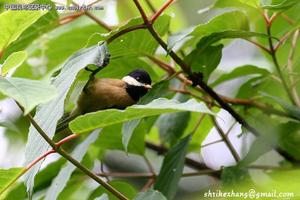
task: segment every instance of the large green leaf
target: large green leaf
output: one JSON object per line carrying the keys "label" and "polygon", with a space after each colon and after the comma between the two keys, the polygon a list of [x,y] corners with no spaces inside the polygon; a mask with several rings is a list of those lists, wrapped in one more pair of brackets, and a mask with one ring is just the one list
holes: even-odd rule
{"label": "large green leaf", "polygon": [[[76,168],[72,163],[68,162],[67,165],[62,168],[59,173],[56,177],[52,182],[49,188],[46,193],[45,200],[49,200],[56,199],[63,190],[65,187],[73,172]],[[94,142],[95,142],[98,137],[100,130],[96,130],[88,136],[82,143],[75,148],[71,155],[75,159],[80,162],[87,151],[89,146]]]}
{"label": "large green leaf", "polygon": [[[168,44],[169,48],[173,48],[176,43],[182,40],[185,40],[184,45],[189,46],[193,45],[199,42],[201,38],[210,35],[214,33],[228,31],[248,31],[249,29],[248,21],[247,17],[243,12],[237,11],[230,11],[232,12],[228,12],[221,14],[214,18],[209,21],[208,23],[199,25],[189,31],[186,32],[179,37],[177,33],[177,40],[170,38]],[[169,42],[172,41],[172,43]]]}
{"label": "large green leaf", "polygon": [[173,199],[177,191],[178,183],[182,174],[184,166],[187,149],[191,136],[189,135],[180,141],[172,148],[168,152],[165,157],[154,187],[154,189],[158,190],[163,194],[165,195],[167,199]]}
{"label": "large green leaf", "polygon": [[[122,57],[127,57],[125,58],[134,57],[146,54],[154,54],[159,44],[146,29],[136,30],[137,31],[130,32],[118,38],[111,43],[109,45],[110,52],[112,56],[112,60]],[[167,32],[169,27],[170,17],[166,15],[161,15],[157,20],[154,25],[155,30],[157,31],[159,35],[163,36]],[[143,20],[140,18],[134,18],[124,25],[108,34],[101,35],[101,40],[104,40],[121,31],[129,27],[143,23]],[[126,51],[123,50],[126,49]]]}
{"label": "large green leaf", "polygon": [[243,167],[247,166],[258,159],[261,156],[275,148],[278,144],[279,140],[279,131],[277,121],[273,120],[266,116],[257,114],[257,116],[252,116],[247,118],[248,122],[252,124],[261,134],[261,135],[257,137],[253,143],[252,143],[248,153],[246,155],[239,163],[240,166]]}
{"label": "large green leaf", "polygon": [[57,96],[57,92],[56,88],[51,85],[47,83],[42,81],[32,80],[17,78],[8,78],[0,77],[0,92],[14,99],[21,104],[24,108],[24,113],[25,115],[29,113],[34,107],[42,103],[45,103],[54,98]]}
{"label": "large green leaf", "polygon": [[0,195],[2,195],[5,190],[13,183],[15,182],[18,177],[19,179],[19,177],[22,172],[23,168],[12,168],[8,169],[0,169]]}
{"label": "large green leaf", "polygon": [[[39,4],[46,4],[51,5],[53,9],[52,9],[32,23],[33,24],[28,24],[31,26],[26,27],[19,37],[6,48],[4,52],[3,56],[0,60],[6,59],[7,57],[8,56],[14,52],[23,50],[29,45],[37,38],[47,32],[53,29],[59,25],[58,20],[58,16],[57,12],[55,8],[55,4],[50,0],[37,0],[32,3]],[[12,11],[14,14],[19,12]],[[24,1],[20,2],[17,3],[24,3]],[[26,11],[29,12],[36,12],[34,11]],[[19,32],[19,27],[17,27],[17,28]],[[13,2],[8,2],[11,3]]]}
{"label": "large green leaf", "polygon": [[[98,45],[85,49],[80,50],[68,59],[62,69],[58,76],[55,77],[53,81],[53,85],[57,87],[58,91],[58,97],[48,103],[38,107],[36,114],[34,118],[39,125],[47,134],[51,139],[55,133],[57,121],[62,117],[64,110],[64,101],[67,94],[79,71],[90,64],[98,65],[96,66],[103,68],[105,63],[107,64],[109,58],[109,54],[107,50],[106,44],[101,44],[103,45]],[[31,125],[29,132],[28,140],[25,152],[25,156],[26,164],[30,163],[33,160],[40,155],[41,152],[46,152],[49,146],[44,139],[40,137],[36,129]],[[34,183],[34,178],[39,169],[41,162],[33,167],[26,175],[25,180],[27,187],[27,189],[31,194]]]}
{"label": "large green leaf", "polygon": [[284,109],[292,116],[297,119],[300,120],[300,108],[299,108],[295,106],[290,104],[284,100],[275,96],[273,96],[263,92],[261,92],[261,94],[274,100],[275,101]]}
{"label": "large green leaf", "polygon": [[220,62],[222,57],[222,53],[223,45],[213,46],[209,46],[204,49],[203,49],[201,45],[197,45],[197,46],[198,47],[185,57],[185,62],[190,66],[191,66],[193,72],[201,72],[206,83],[208,80],[210,75],[216,68]]}
{"label": "large green leaf", "polygon": [[140,193],[133,199],[136,200],[167,200],[165,196],[164,198],[164,195],[159,192],[152,189],[148,189],[147,191]]}
{"label": "large green leaf", "polygon": [[257,75],[264,76],[270,73],[268,70],[251,65],[243,65],[245,66],[241,66],[237,67],[233,70],[232,71],[221,76],[210,85],[213,86],[213,87],[226,81],[228,81],[237,78],[249,75]]}
{"label": "large green leaf", "polygon": [[[179,113],[175,113],[165,114],[162,115],[158,118],[156,123],[157,123],[159,130],[160,137],[164,142],[168,142],[172,145],[174,145],[181,137],[184,133],[184,131],[187,127],[187,126],[190,121],[191,112],[180,112]],[[181,102],[188,100],[188,95],[178,94],[173,98]]]}
{"label": "large green leaf", "polygon": [[126,151],[130,153],[141,155],[145,154],[144,153],[145,146],[144,139],[146,133],[145,124],[144,122],[141,122],[133,132],[128,143],[126,148],[124,145],[124,137],[122,134],[122,124],[117,124],[103,128],[103,129],[98,139],[95,143],[95,147],[99,152],[99,157],[102,158],[105,154],[106,150],[117,150]]}
{"label": "large green leaf", "polygon": [[10,10],[0,14],[0,25],[1,29],[0,36],[0,52],[17,39],[22,33],[25,30],[32,24],[37,21],[40,17],[47,13],[47,11],[17,11],[19,12],[11,11]]}
{"label": "large green leaf", "polygon": [[204,51],[211,45],[223,39],[228,39],[241,38],[243,39],[252,37],[256,37],[269,38],[268,34],[253,32],[241,30],[226,30],[228,31],[216,32],[215,32],[207,36],[203,37],[197,45],[197,48],[202,49],[200,50]]}
{"label": "large green leaf", "polygon": [[300,160],[300,151],[299,147],[300,143],[300,136],[299,132],[300,128],[300,124],[299,123],[291,122],[286,122],[288,123],[281,124],[278,126],[279,132],[279,146],[288,153],[295,158],[295,159]]}
{"label": "large green leaf", "polygon": [[5,61],[2,66],[0,72],[1,70],[2,76],[4,76],[8,73],[10,69],[17,68],[27,59],[27,52],[25,51],[18,51],[20,52],[15,52],[10,55]]}
{"label": "large green leaf", "polygon": [[134,131],[139,124],[141,120],[142,119],[134,119],[136,120],[129,121],[124,123],[122,127],[122,143],[124,147],[125,151],[127,151],[127,148],[132,135]]}
{"label": "large green leaf", "polygon": [[134,105],[130,107],[123,111],[124,110],[111,109],[98,111],[93,113],[89,113],[85,115],[81,116],[70,122],[69,126],[72,131],[78,134],[88,132],[95,129],[104,127],[119,123],[151,116],[159,115],[165,113],[178,112],[187,111],[204,113],[213,114],[203,103],[200,103],[192,99],[184,103],[180,103],[176,101],[161,98],[153,101],[148,104],[144,105]]}
{"label": "large green leaf", "polygon": [[272,10],[282,10],[284,11],[294,6],[299,3],[300,3],[300,1],[296,0],[261,0],[261,4],[262,8]]}

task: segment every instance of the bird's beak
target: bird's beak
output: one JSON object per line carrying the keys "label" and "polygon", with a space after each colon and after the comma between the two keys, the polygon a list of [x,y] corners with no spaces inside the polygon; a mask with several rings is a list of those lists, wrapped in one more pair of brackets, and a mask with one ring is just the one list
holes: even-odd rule
{"label": "bird's beak", "polygon": [[153,87],[151,85],[147,84],[145,84],[144,87],[148,89],[151,89]]}

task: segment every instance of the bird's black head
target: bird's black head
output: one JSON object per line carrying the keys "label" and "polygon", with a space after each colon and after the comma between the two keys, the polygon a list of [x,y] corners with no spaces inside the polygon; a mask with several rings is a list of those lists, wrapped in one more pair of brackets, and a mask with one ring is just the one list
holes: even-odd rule
{"label": "bird's black head", "polygon": [[145,95],[151,87],[151,79],[148,73],[145,71],[141,69],[137,69],[131,72],[126,76],[122,79],[127,85],[126,90],[129,95],[134,99],[132,100],[138,101],[141,97]]}

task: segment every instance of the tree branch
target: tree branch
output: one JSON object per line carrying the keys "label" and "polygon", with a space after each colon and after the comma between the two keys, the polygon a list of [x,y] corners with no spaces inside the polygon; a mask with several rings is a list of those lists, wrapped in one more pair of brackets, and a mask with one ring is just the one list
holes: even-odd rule
{"label": "tree branch", "polygon": [[[52,139],[48,137],[48,136],[43,130],[36,122],[31,115],[31,114],[26,115],[26,116],[30,122],[36,129],[41,136],[45,139],[48,144],[52,147],[54,151],[58,153],[66,159],[73,164],[84,173],[97,182],[109,191],[115,196],[121,200],[128,200],[128,198],[124,196],[124,195],[114,188],[112,186],[101,179],[87,168],[84,166],[70,155],[58,146],[55,143]],[[75,134],[71,136],[63,141],[68,141],[71,139],[75,138]],[[22,107],[18,102],[17,104],[23,112],[24,111]],[[63,144],[63,142],[58,142],[58,144]]]}
{"label": "tree branch", "polygon": [[[204,75],[201,73],[192,73],[192,72],[189,66],[173,51],[168,49],[168,48],[167,44],[166,44],[155,30],[152,24],[148,21],[147,17],[144,17],[144,13],[145,13],[143,9],[139,3],[138,0],[134,0],[135,3],[137,7],[143,18],[144,22],[147,26],[147,28],[154,38],[166,52],[170,53],[169,54],[172,58],[190,78],[193,84],[191,85],[195,86],[199,85],[206,93],[219,103],[219,105],[233,116],[233,118],[243,126],[249,131],[254,134],[254,135],[259,136],[260,134],[258,130],[252,126],[237,113],[227,102],[223,101],[219,95],[203,81],[202,76]],[[287,160],[294,161],[294,159],[288,154],[284,151],[280,149],[277,148],[278,152],[286,158]],[[271,19],[275,19],[276,16],[275,16]],[[268,38],[271,39],[271,37]]]}

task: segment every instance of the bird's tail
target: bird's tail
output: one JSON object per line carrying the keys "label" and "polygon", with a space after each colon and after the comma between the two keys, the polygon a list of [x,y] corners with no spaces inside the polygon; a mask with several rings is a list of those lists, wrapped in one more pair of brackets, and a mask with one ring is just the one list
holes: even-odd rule
{"label": "bird's tail", "polygon": [[80,113],[78,109],[76,109],[72,111],[64,114],[60,120],[59,120],[57,124],[56,131],[55,133],[58,134],[65,131],[66,130],[70,131],[68,127],[70,121],[71,121],[76,118],[76,117],[80,115]]}

